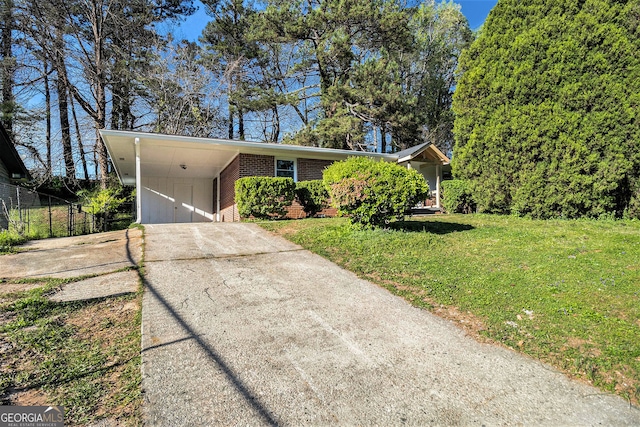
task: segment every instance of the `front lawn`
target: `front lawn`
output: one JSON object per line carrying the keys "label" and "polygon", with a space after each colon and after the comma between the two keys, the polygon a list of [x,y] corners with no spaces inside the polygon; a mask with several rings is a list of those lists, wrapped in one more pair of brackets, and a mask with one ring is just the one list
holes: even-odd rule
{"label": "front lawn", "polygon": [[[42,283],[19,279],[14,283],[2,283],[0,290],[0,356],[2,360],[0,367],[0,404],[25,406],[40,405],[63,405],[65,410],[65,425],[97,425],[104,421],[107,425],[130,426],[141,424],[141,358],[140,353],[141,293],[82,301],[59,303],[48,300],[47,295],[57,288],[75,279],[43,279]],[[11,288],[7,294],[3,288]]]}
{"label": "front lawn", "polygon": [[454,321],[477,338],[500,343],[553,365],[574,377],[589,381],[602,389],[616,393],[636,404],[640,402],[640,222],[622,221],[537,221],[513,217],[481,215],[437,215],[393,224],[390,230],[357,231],[349,227],[345,219],[321,219],[260,223],[265,227],[327,258],[415,304]]}

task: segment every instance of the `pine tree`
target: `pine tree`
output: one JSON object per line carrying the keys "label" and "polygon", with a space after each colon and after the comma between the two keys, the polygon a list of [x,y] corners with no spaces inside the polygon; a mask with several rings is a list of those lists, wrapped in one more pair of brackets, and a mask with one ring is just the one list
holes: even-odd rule
{"label": "pine tree", "polygon": [[431,0],[412,8],[397,0],[378,0],[367,2],[352,0],[327,0],[299,1],[269,0],[265,10],[256,14],[253,36],[259,43],[278,44],[298,53],[295,71],[305,70],[299,83],[305,90],[289,91],[284,98],[285,104],[296,108],[305,126],[285,141],[300,144],[345,149],[395,151],[430,140],[449,152],[452,142],[451,132],[452,124],[451,103],[458,54],[470,41],[471,33],[459,7],[451,3],[436,3]]}

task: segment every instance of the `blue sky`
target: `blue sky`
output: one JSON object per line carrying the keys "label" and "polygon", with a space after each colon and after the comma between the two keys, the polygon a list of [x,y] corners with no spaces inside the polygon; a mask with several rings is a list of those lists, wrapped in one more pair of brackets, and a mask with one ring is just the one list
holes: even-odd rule
{"label": "blue sky", "polygon": [[[461,5],[463,14],[467,17],[470,27],[475,30],[482,25],[491,9],[494,7],[498,0],[453,0],[457,3]],[[198,11],[193,15],[186,19],[186,21],[180,25],[180,29],[175,33],[177,39],[186,38],[193,41],[197,40],[207,22],[211,19],[204,11],[204,9],[199,1],[195,1],[199,7]]]}
{"label": "blue sky", "polygon": [[454,1],[462,6],[462,12],[467,18],[471,29],[476,29],[482,25],[491,9],[496,5],[498,0],[460,0]]}

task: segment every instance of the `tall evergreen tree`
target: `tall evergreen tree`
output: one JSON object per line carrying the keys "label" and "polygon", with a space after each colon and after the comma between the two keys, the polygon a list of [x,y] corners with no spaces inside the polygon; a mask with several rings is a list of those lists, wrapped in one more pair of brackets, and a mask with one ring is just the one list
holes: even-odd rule
{"label": "tall evergreen tree", "polygon": [[216,0],[203,0],[208,12],[214,19],[208,23],[201,37],[202,41],[212,57],[216,59],[218,77],[224,82],[227,89],[228,115],[228,138],[233,139],[236,135],[241,139],[245,139],[244,117],[247,109],[246,101],[249,83],[247,78],[259,55],[258,45],[250,39],[249,34],[253,17],[257,12],[242,0],[230,0],[226,2],[220,2]]}
{"label": "tall evergreen tree", "polygon": [[473,35],[464,16],[457,5],[451,2],[437,4],[432,1],[420,5],[411,18],[410,28],[415,40],[414,54],[405,56],[403,63],[409,77],[408,92],[416,96],[416,110],[420,116],[419,121],[424,140],[434,143],[444,152],[449,153],[453,146],[453,129],[454,117],[451,107],[453,95],[459,76],[456,72],[459,57],[462,51],[469,46],[473,39]]}
{"label": "tall evergreen tree", "polygon": [[354,66],[355,73],[350,85],[352,98],[348,101],[351,112],[380,130],[381,151],[387,151],[386,142],[389,133],[392,151],[402,150],[425,140],[432,142],[446,152],[451,150],[453,139],[452,135],[453,117],[451,110],[451,100],[457,77],[455,71],[459,54],[470,43],[472,36],[466,19],[454,3],[436,3],[432,1],[420,4],[415,10],[411,10],[408,26],[412,36],[410,44],[401,49],[381,49],[362,64]]}
{"label": "tall evergreen tree", "polygon": [[317,74],[319,85],[319,103],[321,111],[314,128],[303,131],[297,142],[336,148],[355,149],[364,149],[364,123],[354,112],[345,98],[352,92],[352,79],[356,67],[377,54],[382,47],[390,51],[405,51],[410,44],[411,38],[408,27],[408,12],[393,0],[380,0],[365,2],[354,0],[324,0],[305,2],[271,1],[263,16],[263,20],[270,29],[272,36],[281,41],[298,44],[299,49],[308,52],[305,65],[312,68]]}
{"label": "tall evergreen tree", "polygon": [[[458,53],[472,38],[467,23],[457,5],[429,0],[417,7],[408,7],[398,0],[378,0],[367,2],[352,0],[268,0],[262,10],[253,9],[244,0],[206,1],[214,18],[201,37],[209,50],[220,58],[228,89],[230,124],[234,114],[239,123],[243,116],[239,109],[255,120],[259,113],[272,119],[269,136],[264,130],[265,140],[277,141],[281,132],[280,117],[288,112],[301,121],[290,127],[284,141],[298,144],[360,150],[400,150],[429,138],[447,151],[451,145],[452,117],[450,107]],[[230,128],[230,138],[235,128],[242,128],[239,124]]]}
{"label": "tall evergreen tree", "polygon": [[[87,148],[93,146],[97,177],[106,185],[109,169],[108,155],[97,130],[107,127],[126,129],[140,127],[139,119],[149,113],[138,109],[147,93],[141,83],[152,63],[151,55],[164,39],[156,27],[157,23],[175,20],[194,11],[193,0],[3,0],[0,9],[0,94],[0,115],[20,127],[16,142],[26,148],[42,169],[36,174],[46,180],[59,170],[57,165],[62,159],[66,177],[76,179],[76,162],[82,165],[83,177],[88,178]],[[82,139],[90,129],[82,129],[84,123],[92,123],[95,131],[95,144],[86,144]],[[44,99],[43,106],[31,104],[29,112],[18,108],[19,102],[30,99]],[[46,121],[43,131],[38,132],[39,120]],[[14,52],[21,58],[16,63]],[[72,144],[74,133],[77,144]]]}
{"label": "tall evergreen tree", "polygon": [[455,126],[454,175],[472,180],[480,210],[492,212],[514,212],[541,218],[560,217],[598,216],[605,213],[623,214],[624,210],[637,203],[640,172],[640,29],[640,3],[636,0],[501,0],[491,12],[479,37],[460,59],[460,70],[464,73],[454,96]]}

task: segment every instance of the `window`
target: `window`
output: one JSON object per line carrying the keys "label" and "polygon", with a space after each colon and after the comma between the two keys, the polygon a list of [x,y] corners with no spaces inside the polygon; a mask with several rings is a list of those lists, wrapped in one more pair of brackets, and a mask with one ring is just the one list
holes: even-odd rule
{"label": "window", "polygon": [[287,177],[291,178],[295,180],[296,178],[295,167],[296,165],[294,160],[276,159],[276,177]]}

